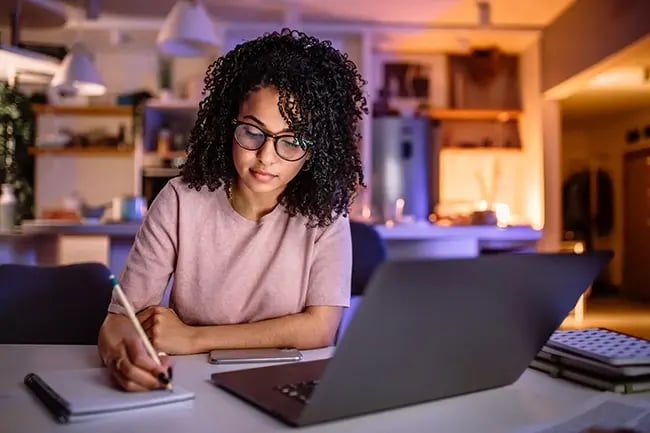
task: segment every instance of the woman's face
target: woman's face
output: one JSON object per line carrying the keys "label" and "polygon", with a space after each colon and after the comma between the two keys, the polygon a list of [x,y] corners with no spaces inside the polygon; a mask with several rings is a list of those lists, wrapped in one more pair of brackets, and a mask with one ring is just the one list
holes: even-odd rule
{"label": "woman's face", "polygon": [[273,138],[267,137],[259,149],[255,150],[249,150],[242,147],[250,142],[261,141],[264,133],[284,137],[279,139],[278,146],[284,156],[294,159],[304,153],[298,146],[294,147],[293,134],[289,129],[278,108],[279,95],[276,89],[269,87],[263,87],[252,92],[241,106],[237,120],[249,124],[240,126],[236,135],[240,138],[241,146],[238,142],[237,138],[233,136],[233,162],[239,177],[240,186],[244,186],[256,193],[281,193],[289,182],[299,173],[308,157],[308,155],[295,161],[288,161],[280,157],[276,151]]}

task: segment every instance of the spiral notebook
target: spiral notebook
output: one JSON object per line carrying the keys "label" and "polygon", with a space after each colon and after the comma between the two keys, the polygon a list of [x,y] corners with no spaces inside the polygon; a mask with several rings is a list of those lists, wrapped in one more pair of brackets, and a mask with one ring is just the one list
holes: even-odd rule
{"label": "spiral notebook", "polygon": [[71,370],[47,371],[32,373],[25,376],[24,383],[30,390],[60,423],[72,422],[118,412],[170,404],[191,400],[195,397],[194,393],[177,386],[172,391],[160,390],[145,392],[128,392],[117,389],[110,379],[108,370],[104,368],[88,368]]}

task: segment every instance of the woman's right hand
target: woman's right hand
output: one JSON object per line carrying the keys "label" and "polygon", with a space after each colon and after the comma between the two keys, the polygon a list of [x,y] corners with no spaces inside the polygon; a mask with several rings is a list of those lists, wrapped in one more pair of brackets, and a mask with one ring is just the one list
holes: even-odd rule
{"label": "woman's right hand", "polygon": [[115,380],[125,391],[143,391],[163,388],[171,381],[172,371],[172,365],[171,358],[167,356],[160,356],[161,366],[157,365],[153,359],[149,356],[128,317],[118,314],[109,313],[100,330],[98,342],[99,354]]}

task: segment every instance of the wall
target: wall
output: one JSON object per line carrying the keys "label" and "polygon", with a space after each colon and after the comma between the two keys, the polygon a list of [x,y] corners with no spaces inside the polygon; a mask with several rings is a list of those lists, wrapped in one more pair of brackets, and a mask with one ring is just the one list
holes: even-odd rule
{"label": "wall", "polygon": [[612,248],[616,253],[610,267],[611,282],[619,286],[622,282],[622,257],[624,249],[623,238],[623,157],[626,152],[650,147],[649,141],[635,145],[626,145],[624,139],[626,131],[631,128],[643,126],[650,123],[650,108],[633,112],[619,114],[596,118],[591,117],[583,119],[565,119],[562,130],[562,175],[564,180],[576,171],[590,166],[602,168],[610,174],[614,188],[614,224],[612,233],[608,236],[597,238],[595,243],[598,248]]}
{"label": "wall", "polygon": [[650,32],[650,2],[646,0],[577,0],[569,8],[552,23],[544,29],[542,39],[542,89],[546,91],[610,56]]}
{"label": "wall", "polygon": [[100,154],[96,155],[73,156],[69,155],[41,155],[36,158],[35,192],[36,214],[38,218],[45,208],[61,207],[64,198],[75,192],[90,205],[97,205],[109,203],[114,196],[129,195],[134,194],[133,158],[130,154],[110,156]]}
{"label": "wall", "polygon": [[[524,197],[523,180],[526,175],[523,165],[524,157],[523,151],[515,150],[491,150],[477,149],[473,150],[457,149],[443,149],[440,156],[440,202],[444,205],[460,205],[464,203],[473,205],[482,200],[488,200],[493,195],[494,201],[509,204],[514,222],[529,222],[524,207],[523,201]],[[481,184],[485,185],[485,193]]]}

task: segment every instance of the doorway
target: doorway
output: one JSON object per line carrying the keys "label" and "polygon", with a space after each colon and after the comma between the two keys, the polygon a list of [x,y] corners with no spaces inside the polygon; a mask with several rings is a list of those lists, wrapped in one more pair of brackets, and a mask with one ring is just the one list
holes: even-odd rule
{"label": "doorway", "polygon": [[625,154],[624,162],[624,221],[623,276],[622,294],[626,297],[650,302],[650,148]]}

